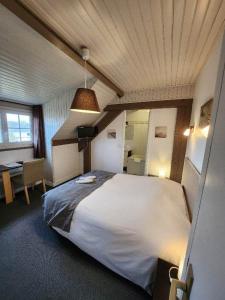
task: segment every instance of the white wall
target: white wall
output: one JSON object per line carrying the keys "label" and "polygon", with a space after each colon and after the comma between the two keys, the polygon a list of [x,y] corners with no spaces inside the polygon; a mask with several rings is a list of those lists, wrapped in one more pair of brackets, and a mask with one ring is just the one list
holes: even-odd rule
{"label": "white wall", "polygon": [[26,149],[21,149],[6,151],[1,151],[0,154],[0,164],[8,163],[12,162],[21,161],[32,160],[33,158],[33,148],[30,148]]}
{"label": "white wall", "polygon": [[[174,134],[176,120],[177,108],[171,108],[169,109],[152,109],[150,112],[150,116],[149,120],[150,124],[149,126],[148,141],[146,157],[146,174],[149,174],[158,176],[160,170],[164,170],[166,177],[170,177],[171,164],[173,148]],[[155,126],[167,126],[167,138],[155,138]]]}
{"label": "white wall", "polygon": [[[102,170],[120,173],[124,172],[123,171],[124,147],[125,130],[126,114],[127,113],[123,112],[93,140],[91,147],[92,147],[92,170]],[[107,138],[107,132],[112,129],[116,129],[116,139],[111,139]]]}
{"label": "white wall", "polygon": [[179,85],[181,86],[176,86],[152,89],[136,90],[129,92],[125,93],[124,97],[119,98],[119,97],[114,98],[112,104],[128,103],[137,102],[154,101],[163,100],[167,100],[184,99],[193,98],[194,86],[195,85]]}
{"label": "white wall", "polygon": [[224,124],[225,108],[225,55],[225,36],[224,34],[223,49],[221,58],[215,97],[214,108],[212,119],[211,131],[208,138],[202,172],[202,177],[200,189],[201,190],[199,202],[199,211],[192,225],[193,239],[190,243],[189,263],[193,265],[194,280],[190,298],[192,300],[198,300],[202,299],[207,300],[215,299],[216,300],[224,300],[225,290],[224,280],[225,276],[225,262],[224,258],[225,238],[224,232],[225,224],[224,212],[225,210],[225,203],[224,199],[225,191],[225,162],[224,158],[225,140],[225,128]]}
{"label": "white wall", "polygon": [[[77,175],[77,171],[79,168],[79,174],[83,172],[80,167],[77,167],[78,163],[65,166],[66,167],[59,167],[58,161],[62,161],[62,154],[58,148],[52,147],[52,139],[60,139],[73,138],[75,135],[75,128],[80,125],[91,125],[100,116],[96,114],[84,114],[70,111],[70,107],[76,90],[76,88],[72,88],[56,96],[48,102],[43,105],[45,130],[46,152],[47,157],[45,165],[45,175],[48,181],[55,185],[62,182],[64,177],[66,181]],[[88,82],[88,87],[94,89],[96,92],[100,108],[103,109],[111,100],[114,96],[116,94],[96,79],[90,79]],[[71,152],[71,145],[64,145],[68,147],[63,155],[67,155],[66,160],[73,162],[76,155],[76,150]],[[82,159],[80,159],[79,164],[82,164]]]}
{"label": "white wall", "polygon": [[133,139],[131,140],[125,140],[125,149],[127,149],[126,146],[128,146],[132,149],[132,153],[145,156],[146,152],[147,137],[148,133],[148,128],[149,110],[139,110],[135,111],[127,111],[126,122],[127,120],[128,124],[133,126],[134,132]]}
{"label": "white wall", "polygon": [[54,185],[57,185],[83,173],[83,169],[82,160],[83,152],[78,152],[78,144],[68,144],[66,145],[54,146],[52,149],[53,174],[53,179]]}
{"label": "white wall", "polygon": [[201,72],[198,78],[195,86],[194,95],[194,99],[192,111],[191,125],[195,126],[194,131],[190,136],[188,143],[186,156],[190,159],[200,173],[201,173],[205,150],[207,138],[203,135],[202,131],[198,128],[200,115],[200,110],[201,106],[211,98],[213,98],[215,94],[215,88],[216,82],[219,63],[219,59],[221,50],[222,39],[220,39],[209,57],[207,62]]}
{"label": "white wall", "polygon": [[62,125],[67,118],[69,114],[69,109],[71,105],[75,91],[75,89],[71,89],[59,95],[43,105],[44,124],[45,136],[46,153],[45,170],[45,176],[47,180],[51,182],[53,181],[52,164],[52,146],[51,144],[53,136],[55,135],[57,131]]}

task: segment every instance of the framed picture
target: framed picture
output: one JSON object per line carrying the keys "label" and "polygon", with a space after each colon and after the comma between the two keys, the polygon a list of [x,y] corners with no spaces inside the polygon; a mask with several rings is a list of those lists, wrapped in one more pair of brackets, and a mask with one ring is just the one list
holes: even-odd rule
{"label": "framed picture", "polygon": [[116,130],[114,129],[109,129],[107,133],[107,137],[110,139],[116,139]]}
{"label": "framed picture", "polygon": [[212,109],[212,107],[213,99],[208,100],[205,104],[201,106],[200,115],[199,126],[200,128],[204,128],[210,124]]}
{"label": "framed picture", "polygon": [[156,127],[155,128],[155,138],[166,138],[167,136],[167,127],[165,126],[158,126]]}

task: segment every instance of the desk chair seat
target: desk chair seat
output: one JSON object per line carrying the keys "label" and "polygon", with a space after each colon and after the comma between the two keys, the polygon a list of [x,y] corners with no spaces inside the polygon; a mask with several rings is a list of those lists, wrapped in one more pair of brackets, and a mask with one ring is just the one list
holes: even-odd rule
{"label": "desk chair seat", "polygon": [[37,159],[30,161],[24,162],[23,164],[23,168],[22,177],[20,176],[16,176],[12,177],[12,180],[13,186],[23,183],[21,184],[24,186],[24,190],[27,204],[30,204],[30,200],[28,191],[28,187],[30,186],[34,186],[34,184],[38,183],[42,183],[44,194],[46,191],[46,189],[44,175],[44,158],[40,158],[42,159]]}

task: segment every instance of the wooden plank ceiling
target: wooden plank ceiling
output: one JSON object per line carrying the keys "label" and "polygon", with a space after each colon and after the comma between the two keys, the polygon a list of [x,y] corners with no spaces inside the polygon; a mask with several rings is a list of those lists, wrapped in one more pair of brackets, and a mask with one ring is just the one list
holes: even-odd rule
{"label": "wooden plank ceiling", "polygon": [[225,18],[225,0],[112,0],[33,0],[20,0],[23,4],[51,28],[72,47],[78,51],[82,44],[91,49],[91,62],[110,79],[124,90],[129,91],[150,88],[157,88],[190,84],[194,83],[220,33],[224,30]]}
{"label": "wooden plank ceiling", "polygon": [[[0,4],[0,99],[12,100],[32,104],[38,104],[46,102],[51,97],[66,89],[80,85],[84,80],[84,71],[82,67],[76,63],[61,51],[48,42],[32,29],[4,7]],[[89,74],[87,78],[92,78]]]}

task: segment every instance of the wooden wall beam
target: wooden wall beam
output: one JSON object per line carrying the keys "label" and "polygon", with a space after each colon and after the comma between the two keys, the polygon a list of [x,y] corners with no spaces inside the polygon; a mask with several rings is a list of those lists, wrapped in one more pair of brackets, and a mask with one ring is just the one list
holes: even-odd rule
{"label": "wooden wall beam", "polygon": [[[96,126],[98,129],[98,134],[106,128],[121,112],[122,111],[109,111],[111,112],[107,112],[103,118],[96,124]],[[57,146],[69,144],[78,143],[79,145],[79,151],[83,150],[86,146],[87,144],[87,140],[80,141],[79,142],[77,138],[71,138],[67,139],[58,139],[52,140],[52,146]]]}
{"label": "wooden wall beam", "polygon": [[[97,127],[97,131],[98,131],[97,135],[91,139],[89,139],[89,142],[91,142],[94,138],[98,136],[98,134],[104,130],[121,112],[122,111],[109,111],[111,112],[107,112],[103,117],[95,126]],[[86,147],[87,141],[83,140],[85,141],[82,141],[78,142],[78,146],[79,152],[83,150]]]}
{"label": "wooden wall beam", "polygon": [[176,121],[174,138],[173,151],[171,165],[171,170],[170,179],[180,183],[182,178],[183,167],[184,163],[185,156],[187,143],[187,137],[183,135],[184,130],[190,126],[191,115],[192,107],[190,104],[189,106],[177,108],[177,114]]}
{"label": "wooden wall beam", "polygon": [[[122,111],[129,109],[143,109],[166,108],[177,108],[177,113],[175,129],[171,169],[170,179],[177,182],[181,182],[183,167],[185,156],[186,151],[187,139],[183,134],[184,130],[189,127],[190,123],[193,99],[188,99],[184,100],[174,100],[156,101],[142,102],[148,104],[143,107],[140,107],[139,103],[129,103],[125,104],[111,105],[111,109],[106,112],[105,116],[95,125],[98,129],[98,134],[104,130]],[[91,140],[79,144],[79,150],[84,150],[84,172],[87,172],[91,170]],[[66,144],[74,143],[78,143],[78,140],[74,138],[75,139],[53,140],[51,145],[56,146]],[[114,111],[114,106],[117,108]],[[157,105],[153,104],[157,102]]]}
{"label": "wooden wall beam", "polygon": [[193,99],[179,99],[175,100],[161,100],[155,101],[137,102],[133,103],[115,104],[107,105],[104,110],[105,111],[119,111],[130,110],[147,109],[166,108],[175,108],[179,107],[188,106],[192,105]]}
{"label": "wooden wall beam", "polygon": [[86,143],[86,147],[83,150],[83,172],[86,173],[90,171],[91,171],[91,141],[90,141]]}
{"label": "wooden wall beam", "polygon": [[30,149],[34,148],[33,144],[32,146],[19,147],[11,148],[2,148],[1,147],[0,152],[11,151],[17,151],[15,150],[19,151],[18,150]]}
{"label": "wooden wall beam", "polygon": [[69,144],[78,143],[78,139],[76,138],[70,138],[68,139],[58,139],[52,140],[52,146],[57,146]]}
{"label": "wooden wall beam", "polygon": [[96,125],[96,126],[98,130],[98,135],[101,132],[114,120],[122,111],[118,111],[119,110],[115,111],[111,111],[107,112],[103,118],[101,119],[100,120]]}
{"label": "wooden wall beam", "polygon": [[[18,17],[24,22],[32,28],[47,40],[63,52],[77,63],[83,67],[84,67],[84,62],[82,58],[79,53],[75,50],[67,43],[55,32],[50,28],[26,6],[20,2],[15,0],[0,0],[0,3],[3,5]],[[87,61],[86,67],[89,72],[98,79],[111,89],[115,91],[118,96],[121,97],[124,95],[124,92],[109,79],[93,65]]]}

